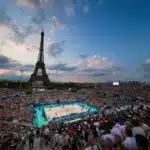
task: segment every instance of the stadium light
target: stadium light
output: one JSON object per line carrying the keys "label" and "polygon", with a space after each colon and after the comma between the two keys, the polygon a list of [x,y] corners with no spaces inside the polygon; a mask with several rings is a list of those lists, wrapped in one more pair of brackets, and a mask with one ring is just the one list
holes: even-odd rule
{"label": "stadium light", "polygon": [[23,70],[21,68],[20,73],[21,73],[20,76],[21,74],[20,79],[20,92],[22,89],[22,78]]}

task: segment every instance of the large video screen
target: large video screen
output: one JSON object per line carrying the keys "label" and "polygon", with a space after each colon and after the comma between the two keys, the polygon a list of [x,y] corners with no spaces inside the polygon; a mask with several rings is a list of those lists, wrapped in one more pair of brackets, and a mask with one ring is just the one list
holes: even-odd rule
{"label": "large video screen", "polygon": [[113,82],[114,87],[115,86],[118,86],[119,84],[119,82]]}

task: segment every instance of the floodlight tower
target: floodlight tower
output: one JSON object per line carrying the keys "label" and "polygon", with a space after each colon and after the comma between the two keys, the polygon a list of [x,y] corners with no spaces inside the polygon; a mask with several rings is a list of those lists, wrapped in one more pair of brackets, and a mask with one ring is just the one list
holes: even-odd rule
{"label": "floodlight tower", "polygon": [[20,72],[20,91],[22,91],[22,81],[23,69],[21,69]]}

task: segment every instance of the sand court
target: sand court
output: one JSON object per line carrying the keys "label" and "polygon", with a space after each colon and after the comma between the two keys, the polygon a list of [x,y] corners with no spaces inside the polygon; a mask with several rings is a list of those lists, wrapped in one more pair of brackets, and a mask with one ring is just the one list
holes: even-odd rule
{"label": "sand court", "polygon": [[51,119],[53,119],[55,116],[55,118],[64,116],[69,115],[75,113],[80,113],[87,112],[88,110],[78,105],[63,105],[65,106],[61,106],[50,108],[44,108],[45,113],[48,120]]}

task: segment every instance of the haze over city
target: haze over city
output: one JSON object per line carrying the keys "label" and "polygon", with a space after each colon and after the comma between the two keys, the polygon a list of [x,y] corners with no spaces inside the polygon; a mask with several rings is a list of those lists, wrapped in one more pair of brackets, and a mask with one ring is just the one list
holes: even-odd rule
{"label": "haze over city", "polygon": [[46,67],[50,80],[54,81],[69,82],[96,82],[137,80],[142,81],[150,81],[150,8],[150,0],[102,0],[23,0],[1,0],[0,5],[0,79],[16,80],[20,79],[20,70],[23,70],[23,80],[28,80],[34,69],[35,64],[37,61],[40,43],[40,34],[43,29],[45,34],[44,49],[44,56]]}

